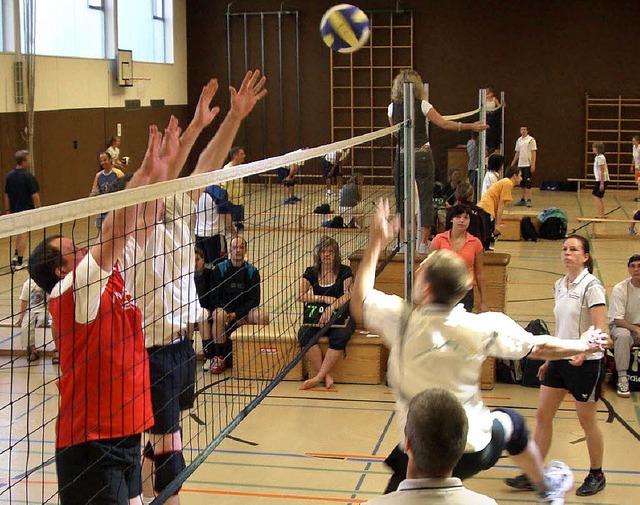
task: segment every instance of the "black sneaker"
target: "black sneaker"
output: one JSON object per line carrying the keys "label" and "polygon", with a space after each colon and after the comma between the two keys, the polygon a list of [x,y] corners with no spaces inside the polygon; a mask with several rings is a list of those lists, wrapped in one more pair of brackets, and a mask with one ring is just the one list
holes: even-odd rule
{"label": "black sneaker", "polygon": [[528,478],[525,474],[521,474],[517,476],[512,478],[506,478],[504,481],[506,485],[517,490],[530,491],[535,490],[532,484]]}
{"label": "black sneaker", "polygon": [[576,491],[576,495],[581,496],[588,496],[593,495],[604,489],[606,485],[606,479],[603,473],[599,477],[591,473],[590,472],[585,479],[583,483]]}

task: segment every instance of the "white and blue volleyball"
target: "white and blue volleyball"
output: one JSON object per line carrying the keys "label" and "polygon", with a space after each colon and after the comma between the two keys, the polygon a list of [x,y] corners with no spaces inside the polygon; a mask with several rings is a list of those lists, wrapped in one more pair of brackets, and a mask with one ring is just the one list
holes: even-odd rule
{"label": "white and blue volleyball", "polygon": [[324,43],[333,50],[342,53],[350,53],[356,51],[367,43],[370,33],[370,24],[367,15],[359,8],[353,5],[347,4],[339,4],[326,11],[322,18],[320,25],[320,30]]}

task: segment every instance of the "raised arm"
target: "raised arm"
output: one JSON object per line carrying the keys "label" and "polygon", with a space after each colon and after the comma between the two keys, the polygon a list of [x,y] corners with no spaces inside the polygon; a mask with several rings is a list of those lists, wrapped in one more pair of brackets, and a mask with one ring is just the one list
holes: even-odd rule
{"label": "raised arm", "polygon": [[379,257],[382,250],[393,236],[399,231],[399,220],[397,217],[391,222],[389,221],[390,211],[389,203],[388,199],[380,199],[378,205],[373,213],[370,226],[370,237],[368,246],[365,247],[363,256],[358,267],[351,296],[350,313],[361,326],[363,323],[363,307],[364,301],[368,295],[373,290],[375,281],[375,273]]}
{"label": "raised arm", "polygon": [[264,76],[260,79],[260,70],[247,72],[238,91],[233,87],[229,88],[231,95],[231,108],[215,135],[200,155],[193,174],[204,173],[221,168],[242,121],[252,110],[257,102],[266,95],[267,91],[264,87],[266,80]]}
{"label": "raised arm", "polygon": [[470,130],[478,132],[488,129],[490,127],[485,122],[479,121],[471,123],[456,122],[444,119],[436,109],[432,106],[427,115],[428,119],[437,126],[443,129],[454,131]]}

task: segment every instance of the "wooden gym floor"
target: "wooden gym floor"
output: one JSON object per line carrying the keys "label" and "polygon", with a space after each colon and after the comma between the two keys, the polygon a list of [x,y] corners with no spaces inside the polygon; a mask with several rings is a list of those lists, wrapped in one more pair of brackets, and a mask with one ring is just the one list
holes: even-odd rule
{"label": "wooden gym floor", "polygon": [[[392,393],[385,385],[371,386],[339,384],[332,390],[301,391],[299,382],[282,382],[233,432],[196,471],[182,488],[182,503],[195,505],[205,503],[266,505],[276,503],[296,505],[319,503],[361,503],[381,493],[389,476],[382,462],[398,440]],[[0,393],[5,407],[0,412],[0,450],[24,436],[24,443],[10,454],[0,451],[0,478],[5,484],[37,461],[53,456],[53,426],[50,422],[43,431],[39,426],[55,415],[57,394],[54,383],[57,371],[47,358],[30,366],[7,367],[8,357],[0,360]],[[600,404],[599,416],[606,444],[604,468],[607,476],[607,489],[593,497],[578,498],[572,490],[567,495],[566,504],[638,505],[640,481],[640,395],[633,393],[631,399],[622,400],[607,386],[605,400]],[[553,310],[552,285],[563,273],[560,257],[561,241],[517,242],[498,241],[496,251],[510,253],[507,313],[523,325],[533,318],[543,317],[553,331]],[[567,398],[555,421],[555,435],[550,457],[563,460],[574,469],[576,484],[582,481],[588,468],[587,451],[571,402]],[[629,236],[623,239],[596,239],[591,244],[597,272],[610,294],[612,286],[627,276],[626,263],[628,257],[639,250],[640,242]],[[496,467],[466,482],[469,488],[493,497],[501,504],[536,503],[533,493],[512,492],[500,481],[518,472],[505,457]],[[485,401],[490,407],[503,406],[514,407],[524,415],[533,431],[538,390],[514,385],[497,384],[493,390],[484,392]],[[578,225],[577,217],[594,215],[590,193],[543,193],[535,191],[533,211],[556,205],[569,213],[569,230]],[[0,495],[0,502],[39,503],[55,489],[55,468],[50,464],[31,479],[28,485]],[[608,191],[605,198],[606,210],[621,206],[610,217],[624,219],[635,212],[634,191]],[[20,396],[36,385],[48,381],[47,385],[29,398]],[[610,224],[611,234],[624,234],[626,224]],[[3,314],[9,306],[4,285]],[[580,231],[587,237],[590,233],[590,225]],[[200,371],[199,381],[211,380]],[[6,244],[0,254],[7,258]]]}

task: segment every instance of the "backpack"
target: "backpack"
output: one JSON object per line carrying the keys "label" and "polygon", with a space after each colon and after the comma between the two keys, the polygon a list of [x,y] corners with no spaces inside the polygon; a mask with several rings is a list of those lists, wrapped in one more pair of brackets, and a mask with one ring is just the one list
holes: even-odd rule
{"label": "backpack", "polygon": [[540,228],[539,237],[545,239],[554,240],[565,239],[567,232],[567,221],[559,217],[548,217],[545,221],[541,223]]}
{"label": "backpack", "polygon": [[530,217],[526,216],[521,219],[521,232],[522,238],[526,241],[531,241],[536,242],[538,238],[538,234],[532,221]]}
{"label": "backpack", "polygon": [[325,203],[318,206],[314,209],[313,213],[320,214],[328,214],[331,212],[330,207],[330,205]]}
{"label": "backpack", "polygon": [[[539,388],[541,384],[537,376],[539,368],[544,364],[544,360],[533,359],[528,357],[526,357],[521,360],[522,372],[522,385],[528,387],[534,387]],[[549,330],[545,321],[541,319],[537,319],[530,321],[525,330],[534,335],[550,335]]]}
{"label": "backpack", "polygon": [[329,220],[323,222],[322,225],[323,227],[332,228],[344,228],[344,220],[342,216],[335,216],[335,217]]}

